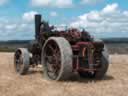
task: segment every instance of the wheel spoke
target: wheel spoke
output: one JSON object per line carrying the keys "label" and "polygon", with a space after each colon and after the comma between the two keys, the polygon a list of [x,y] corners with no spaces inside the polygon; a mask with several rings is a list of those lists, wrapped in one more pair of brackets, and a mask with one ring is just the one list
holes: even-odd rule
{"label": "wheel spoke", "polygon": [[22,69],[23,65],[23,61],[22,54],[20,52],[16,52],[15,57],[16,69],[18,72]]}
{"label": "wheel spoke", "polygon": [[[49,44],[47,47],[45,52],[46,52],[45,58],[47,59],[45,59],[47,62],[47,72],[50,77],[54,79],[56,79],[58,77],[60,69],[60,60],[61,62],[60,57],[60,53],[59,49],[57,45]],[[48,52],[50,52],[50,55],[48,55]]]}
{"label": "wheel spoke", "polygon": [[58,54],[56,53],[59,52],[57,45],[54,49],[54,54]]}
{"label": "wheel spoke", "polygon": [[53,45],[48,45],[48,49],[49,47],[53,53],[54,49],[52,46]]}

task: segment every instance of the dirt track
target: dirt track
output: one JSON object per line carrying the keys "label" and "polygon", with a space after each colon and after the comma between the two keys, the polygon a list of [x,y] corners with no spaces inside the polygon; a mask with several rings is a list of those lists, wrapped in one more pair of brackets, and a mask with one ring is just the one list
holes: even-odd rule
{"label": "dirt track", "polygon": [[109,68],[107,75],[104,80],[100,81],[93,81],[85,79],[80,78],[79,75],[77,78],[77,76],[71,80],[63,82],[60,82],[48,81],[43,78],[42,72],[39,68],[35,69],[34,69],[27,74],[29,75],[21,76],[17,75],[14,70],[13,65],[13,54],[11,53],[0,53],[0,96],[128,96],[128,56],[126,55],[115,55],[111,56],[111,61],[112,63]]}

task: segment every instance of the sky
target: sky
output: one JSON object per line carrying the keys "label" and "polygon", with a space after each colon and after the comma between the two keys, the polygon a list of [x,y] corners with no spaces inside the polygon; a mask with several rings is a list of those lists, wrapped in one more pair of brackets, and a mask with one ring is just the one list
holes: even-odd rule
{"label": "sky", "polygon": [[0,40],[23,40],[34,39],[35,34],[34,31],[34,15],[36,14],[40,14],[42,15],[44,20],[49,21],[50,25],[54,25],[58,27],[65,26],[79,28],[83,28],[88,31],[92,35],[95,37],[99,38],[118,37],[128,37],[128,8],[127,3],[128,5],[128,0],[0,0]]}

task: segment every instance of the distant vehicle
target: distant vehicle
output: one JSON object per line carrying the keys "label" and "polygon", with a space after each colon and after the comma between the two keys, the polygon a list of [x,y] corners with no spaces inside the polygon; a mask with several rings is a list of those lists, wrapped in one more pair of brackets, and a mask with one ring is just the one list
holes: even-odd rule
{"label": "distant vehicle", "polygon": [[51,80],[56,80],[56,81],[69,79],[72,75],[74,72],[78,72],[78,74],[82,77],[90,77],[96,79],[102,79],[107,71],[109,64],[107,49],[105,47],[104,43],[101,41],[97,41],[96,39],[92,38],[88,32],[84,30],[80,31],[79,29],[73,28],[69,28],[65,30],[55,30],[54,26],[50,26],[47,22],[41,20],[41,15],[37,14],[39,15],[35,15],[35,38],[36,38],[33,43],[29,46],[31,48],[18,48],[15,53],[14,56],[14,61],[16,72],[22,75],[26,74],[29,68],[33,66],[34,67],[40,64],[42,64],[43,68],[43,73],[45,77]]}

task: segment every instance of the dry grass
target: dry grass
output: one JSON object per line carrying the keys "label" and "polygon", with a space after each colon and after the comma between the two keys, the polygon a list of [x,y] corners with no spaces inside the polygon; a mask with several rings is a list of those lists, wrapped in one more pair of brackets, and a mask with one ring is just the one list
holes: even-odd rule
{"label": "dry grass", "polygon": [[76,76],[73,80],[66,81],[64,82],[60,82],[48,81],[43,78],[42,73],[37,67],[37,69],[33,69],[33,71],[29,72],[29,74],[24,76],[20,76],[15,73],[13,66],[13,54],[11,53],[0,53],[0,96],[128,96],[128,56],[126,55],[112,55],[111,58],[111,63],[112,63],[109,68],[107,75],[104,80],[100,81],[94,81],[80,78]]}

